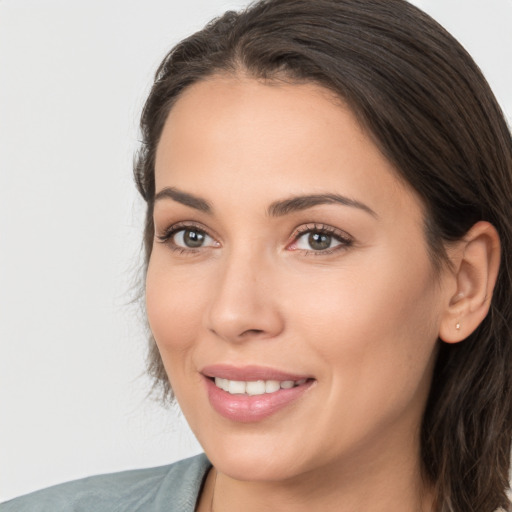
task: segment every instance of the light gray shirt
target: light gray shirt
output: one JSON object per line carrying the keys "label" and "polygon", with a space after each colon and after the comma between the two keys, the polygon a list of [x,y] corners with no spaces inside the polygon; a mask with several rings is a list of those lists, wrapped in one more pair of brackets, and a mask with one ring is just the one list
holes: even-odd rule
{"label": "light gray shirt", "polygon": [[170,465],[154,468],[133,470],[90,477],[46,488],[0,504],[0,512],[193,512],[205,477],[211,465],[205,455],[202,454]]}

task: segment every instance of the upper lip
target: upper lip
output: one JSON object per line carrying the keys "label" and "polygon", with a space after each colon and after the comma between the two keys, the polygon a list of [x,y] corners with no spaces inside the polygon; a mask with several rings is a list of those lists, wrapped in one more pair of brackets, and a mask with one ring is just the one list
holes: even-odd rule
{"label": "upper lip", "polygon": [[279,381],[296,381],[311,378],[309,375],[291,373],[268,367],[252,365],[244,366],[235,366],[227,364],[216,364],[212,365],[208,365],[202,368],[201,373],[207,377],[214,378],[216,377],[230,380],[239,381],[274,380]]}

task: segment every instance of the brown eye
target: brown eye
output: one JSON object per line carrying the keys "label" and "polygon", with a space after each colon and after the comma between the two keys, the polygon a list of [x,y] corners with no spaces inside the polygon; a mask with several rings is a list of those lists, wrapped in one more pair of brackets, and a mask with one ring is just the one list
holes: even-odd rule
{"label": "brown eye", "polygon": [[206,237],[204,233],[196,230],[192,230],[186,229],[188,230],[183,230],[183,234],[182,237],[184,245],[190,248],[194,248],[201,247],[204,242]]}
{"label": "brown eye", "polygon": [[287,247],[291,250],[298,250],[308,254],[329,254],[339,249],[347,248],[353,245],[353,239],[346,233],[338,229],[333,228],[329,226],[317,225],[307,225],[300,228],[299,233],[295,235],[295,238],[292,244]]}
{"label": "brown eye", "polygon": [[193,228],[184,228],[186,229],[181,229],[175,232],[172,237],[172,241],[176,246],[188,249],[195,249],[200,248],[206,246],[210,246],[214,245],[214,240],[208,235],[203,231]]}
{"label": "brown eye", "polygon": [[294,245],[296,249],[313,252],[319,252],[328,251],[342,245],[349,245],[348,240],[344,240],[337,236],[332,234],[317,230],[309,230],[309,231],[302,233],[296,240]]}
{"label": "brown eye", "polygon": [[308,236],[308,243],[311,249],[318,251],[325,250],[331,248],[332,236],[322,233],[318,233],[312,232]]}

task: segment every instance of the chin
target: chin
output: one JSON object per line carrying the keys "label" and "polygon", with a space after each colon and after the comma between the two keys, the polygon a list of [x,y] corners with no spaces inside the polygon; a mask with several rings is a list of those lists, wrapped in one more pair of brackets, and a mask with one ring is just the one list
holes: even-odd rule
{"label": "chin", "polygon": [[206,455],[218,471],[234,479],[242,481],[278,481],[285,480],[294,476],[301,472],[299,460],[295,449],[292,453],[288,454],[285,446],[280,448],[273,442],[261,442],[261,440],[251,439],[248,435],[246,440],[236,440],[232,441],[226,438],[220,443],[215,439],[212,447],[204,446]]}

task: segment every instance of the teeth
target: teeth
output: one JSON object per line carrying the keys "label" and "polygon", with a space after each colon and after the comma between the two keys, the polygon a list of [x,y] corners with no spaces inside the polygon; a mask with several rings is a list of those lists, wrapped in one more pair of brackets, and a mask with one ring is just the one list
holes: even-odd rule
{"label": "teeth", "polygon": [[231,394],[245,394],[246,388],[246,383],[242,381],[227,381],[229,382],[228,391]]}
{"label": "teeth", "polygon": [[278,391],[280,388],[280,381],[270,380],[265,382],[265,392],[268,393],[272,393]]}
{"label": "teeth", "polygon": [[229,391],[229,381],[226,379],[219,378],[215,378],[215,383],[217,386],[225,391]]}
{"label": "teeth", "polygon": [[269,380],[265,381],[261,380],[255,381],[234,381],[217,377],[216,376],[215,381],[216,386],[231,394],[246,394],[250,396],[261,395],[267,393],[273,393],[281,389],[290,389],[296,386],[304,384],[307,379],[302,379],[296,382],[291,380],[285,381]]}
{"label": "teeth", "polygon": [[266,386],[265,381],[261,380],[257,381],[246,382],[246,388],[245,392],[249,395],[251,396],[264,394],[266,391]]}

